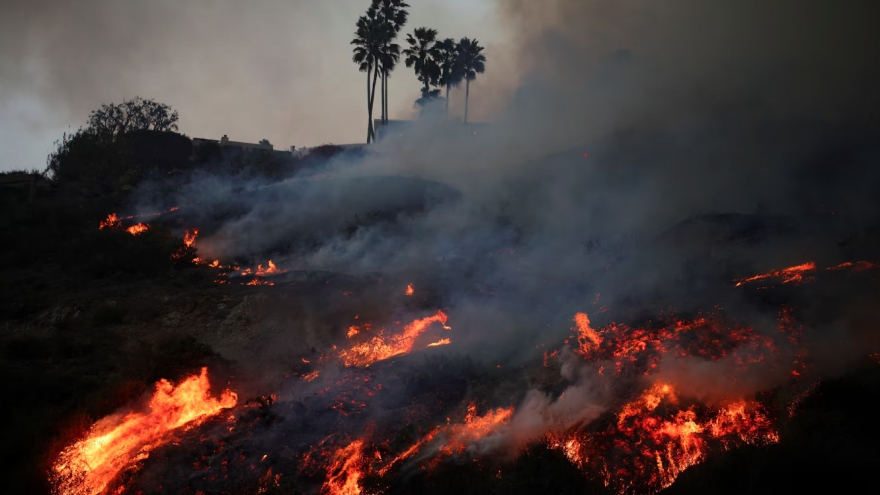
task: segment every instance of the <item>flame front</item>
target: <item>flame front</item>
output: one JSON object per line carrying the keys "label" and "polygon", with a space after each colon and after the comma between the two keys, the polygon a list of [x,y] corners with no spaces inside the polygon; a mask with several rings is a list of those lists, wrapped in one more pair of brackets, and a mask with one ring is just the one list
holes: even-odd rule
{"label": "flame front", "polygon": [[405,293],[406,296],[412,296],[414,293],[414,288],[412,283],[411,283],[407,285],[407,287]]}
{"label": "flame front", "polygon": [[577,352],[586,358],[594,350],[596,350],[602,342],[602,338],[598,334],[590,325],[589,316],[585,313],[577,313],[574,318],[577,332],[577,338],[579,346]]}
{"label": "flame front", "polygon": [[774,270],[766,273],[757,275],[750,277],[735,280],[737,288],[743,284],[770,278],[781,278],[783,284],[791,283],[798,284],[807,281],[804,274],[816,270],[816,264],[813,262],[809,262],[779,270]]}
{"label": "flame front", "polygon": [[440,447],[440,451],[445,454],[462,453],[471,445],[477,441],[497,433],[501,427],[508,424],[514,413],[514,407],[493,409],[481,417],[477,415],[476,406],[473,402],[468,405],[468,412],[463,423],[451,425],[446,432],[444,444]]}
{"label": "flame front", "polygon": [[442,311],[438,311],[434,315],[413,321],[405,327],[401,335],[390,337],[386,337],[381,333],[367,341],[340,352],[339,355],[346,366],[368,366],[375,362],[387,359],[391,357],[411,352],[415,344],[415,340],[434,323],[439,323],[445,326],[448,316]]}
{"label": "flame front", "polygon": [[202,368],[200,375],[190,376],[175,386],[163,379],[156,384],[156,390],[149,403],[149,412],[133,412],[123,415],[112,415],[94,424],[86,437],[63,450],[52,467],[51,472],[54,493],[58,495],[96,495],[102,493],[120,472],[147,457],[152,450],[168,442],[171,432],[187,424],[199,422],[237,404],[237,394],[225,389],[218,399],[210,396],[207,368]]}
{"label": "flame front", "polygon": [[362,450],[363,440],[356,440],[347,446],[339,449],[333,455],[327,470],[327,477],[322,487],[321,493],[328,495],[357,495],[362,493],[359,482],[363,474],[362,469],[363,454]]}
{"label": "flame front", "polygon": [[186,229],[184,235],[184,242],[185,246],[189,247],[193,247],[197,238],[199,233],[199,229],[191,229],[193,230]]}
{"label": "flame front", "polygon": [[126,233],[127,232],[132,235],[138,235],[148,230],[149,226],[147,224],[139,223],[126,229]]}
{"label": "flame front", "polygon": [[121,227],[121,220],[117,217],[116,213],[110,213],[107,218],[99,223],[99,229],[113,229]]}

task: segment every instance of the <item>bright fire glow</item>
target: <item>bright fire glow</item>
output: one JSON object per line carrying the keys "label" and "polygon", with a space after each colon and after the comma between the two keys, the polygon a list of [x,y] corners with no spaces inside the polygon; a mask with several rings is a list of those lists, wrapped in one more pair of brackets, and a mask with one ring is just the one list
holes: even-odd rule
{"label": "bright fire glow", "polygon": [[111,213],[107,218],[99,223],[99,229],[108,229],[106,228],[112,229],[121,227],[121,220],[117,217],[116,213]]}
{"label": "bright fire glow", "polygon": [[431,343],[426,346],[429,347],[433,347],[447,345],[451,343],[451,339],[447,338],[445,338],[435,342]]}
{"label": "bright fire glow", "polygon": [[405,293],[406,296],[412,296],[414,293],[414,288],[412,283],[411,283],[407,285],[407,287]]}
{"label": "bright fire glow", "polygon": [[194,247],[196,239],[198,237],[199,231],[198,229],[192,229],[192,231],[186,229],[184,235],[184,244],[188,247]]}
{"label": "bright fire glow", "polygon": [[471,403],[468,407],[468,412],[463,423],[452,425],[447,429],[443,445],[440,447],[440,451],[445,454],[462,453],[471,445],[477,441],[498,432],[500,427],[508,424],[514,413],[514,407],[493,409],[481,417],[477,415],[475,403]]}
{"label": "bright fire glow", "polygon": [[790,283],[798,284],[807,281],[804,274],[816,270],[816,264],[813,262],[809,262],[779,270],[773,270],[769,272],[741,279],[735,280],[737,286],[742,286],[743,284],[770,278],[781,278],[783,284]]}
{"label": "bright fire glow", "polygon": [[358,482],[363,475],[362,471],[363,455],[362,448],[363,440],[356,440],[347,446],[339,449],[334,453],[327,471],[327,476],[321,490],[322,495],[358,495],[362,492]]}
{"label": "bright fire glow", "polygon": [[148,457],[151,451],[168,442],[173,430],[189,424],[197,424],[227,408],[235,407],[238,395],[225,389],[218,399],[210,396],[210,386],[206,368],[202,368],[200,375],[189,376],[176,386],[163,379],[156,384],[156,390],[149,403],[148,412],[135,412],[111,415],[94,424],[86,437],[63,450],[51,469],[54,493],[61,495],[96,495],[102,493],[121,471],[134,465],[137,461]]}
{"label": "bright fire glow", "polygon": [[126,229],[126,232],[133,235],[138,235],[148,230],[149,226],[143,223],[139,223]]}
{"label": "bright fire glow", "polygon": [[436,314],[416,320],[405,326],[402,334],[393,336],[385,336],[383,332],[367,341],[340,352],[339,356],[343,359],[345,366],[368,366],[375,362],[387,359],[391,357],[411,352],[415,343],[416,338],[426,331],[433,323],[439,323],[445,326],[448,316],[442,311],[438,310]]}
{"label": "bright fire glow", "polygon": [[593,351],[597,349],[602,342],[602,338],[590,325],[589,316],[585,313],[577,313],[574,318],[577,332],[577,338],[579,346],[577,352],[586,357]]}

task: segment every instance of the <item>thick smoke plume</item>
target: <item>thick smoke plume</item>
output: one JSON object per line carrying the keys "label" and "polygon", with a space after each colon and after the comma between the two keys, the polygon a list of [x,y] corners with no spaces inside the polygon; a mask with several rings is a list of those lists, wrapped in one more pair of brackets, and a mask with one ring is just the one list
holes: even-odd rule
{"label": "thick smoke plume", "polygon": [[[298,177],[277,185],[235,185],[216,179],[194,180],[176,200],[209,211],[220,205],[237,214],[216,223],[200,242],[206,256],[258,258],[269,253],[291,270],[324,270],[415,279],[440,288],[449,307],[455,350],[490,362],[517,364],[540,354],[536,346],[558,342],[568,335],[572,314],[606,305],[623,318],[642,310],[654,315],[674,304],[685,312],[718,305],[758,321],[758,333],[775,327],[774,316],[749,308],[741,294],[706,282],[732,279],[731,271],[761,270],[813,259],[839,262],[838,240],[877,223],[878,178],[878,40],[876,2],[607,1],[506,2],[500,8],[518,33],[518,72],[504,75],[519,81],[515,97],[490,128],[473,132],[440,122],[421,121],[405,140],[380,141],[363,160],[334,162],[332,179]],[[594,419],[609,406],[606,385],[585,376],[565,350],[563,376],[574,385],[559,399],[537,390],[528,392],[511,423],[511,438],[521,442],[539,437],[560,424],[565,427]],[[659,378],[688,384],[680,392],[709,401],[747,395],[781,384],[787,375],[774,372],[737,373],[724,361],[670,358],[660,363]],[[825,329],[837,336],[859,331],[844,316]],[[829,364],[847,361],[854,350],[846,349],[829,358]],[[737,244],[738,235],[760,238],[755,244]],[[832,209],[833,218],[818,213]]]}

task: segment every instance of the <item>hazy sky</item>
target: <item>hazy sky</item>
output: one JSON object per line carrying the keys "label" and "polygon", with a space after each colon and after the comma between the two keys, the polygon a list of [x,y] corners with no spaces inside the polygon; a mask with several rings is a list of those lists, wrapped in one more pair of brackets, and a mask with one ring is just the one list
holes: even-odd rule
{"label": "hazy sky", "polygon": [[[356,20],[369,4],[369,0],[255,0],[247,3],[228,0],[82,0],[74,3],[61,0],[4,0],[0,20],[0,169],[43,168],[53,142],[69,129],[76,129],[100,103],[115,102],[138,95],[169,104],[180,112],[180,131],[192,137],[218,138],[226,133],[231,139],[254,142],[266,137],[278,148],[364,141],[366,136],[366,78],[351,61],[351,41]],[[491,77],[493,63],[503,64],[507,37],[492,0],[412,0],[406,32],[424,25],[438,29],[442,37],[477,37],[487,49],[487,78]],[[420,88],[414,74],[402,64],[393,74],[390,86],[391,118],[409,118]],[[482,93],[479,81],[471,87],[471,116],[477,120],[489,118],[498,95]],[[461,113],[463,92],[452,95],[453,113]]]}

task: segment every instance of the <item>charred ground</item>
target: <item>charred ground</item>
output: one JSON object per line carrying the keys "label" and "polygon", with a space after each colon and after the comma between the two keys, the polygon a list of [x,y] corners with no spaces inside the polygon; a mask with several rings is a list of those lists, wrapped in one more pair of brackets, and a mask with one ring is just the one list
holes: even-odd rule
{"label": "charred ground", "polygon": [[[386,442],[369,445],[378,456],[391,457],[419,441],[437,425],[468,416],[467,403],[477,403],[480,415],[521,402],[530,387],[558,396],[572,383],[560,376],[560,363],[539,358],[502,359],[505,349],[487,353],[456,343],[360,368],[318,367],[346,339],[345,330],[355,322],[389,325],[411,314],[425,314],[462,303],[505,309],[526,303],[555,327],[570,327],[569,313],[555,311],[568,303],[499,278],[484,283],[483,276],[500,264],[500,246],[519,247],[521,233],[501,214],[486,223],[504,234],[481,246],[486,257],[474,262],[455,255],[468,249],[450,245],[438,264],[421,271],[358,274],[320,270],[292,270],[272,277],[273,287],[217,283],[217,270],[191,262],[200,253],[186,249],[181,230],[197,225],[208,236],[241,219],[243,232],[270,223],[287,202],[303,205],[335,193],[348,208],[322,212],[314,230],[294,222],[277,236],[243,250],[234,261],[254,265],[263,257],[339,247],[328,236],[353,242],[365,231],[393,241],[418,233],[407,220],[423,217],[432,205],[461,201],[458,191],[436,183],[405,178],[332,180],[298,194],[287,173],[260,174],[255,187],[233,191],[236,202],[217,201],[229,209],[184,206],[157,218],[143,235],[96,227],[111,212],[135,208],[146,194],[158,204],[188,182],[172,177],[132,179],[121,173],[110,181],[81,178],[58,181],[30,202],[24,190],[3,194],[2,362],[3,396],[11,399],[3,409],[3,477],[10,493],[49,493],[47,474],[55,455],[100,418],[142,402],[158,379],[178,380],[207,365],[217,390],[227,384],[239,393],[242,412],[233,419],[218,416],[157,450],[138,468],[119,479],[132,491],[186,493],[308,493],[320,490],[327,468],[313,460],[321,444],[344,444],[366,430]],[[768,493],[865,478],[878,467],[871,413],[880,398],[880,365],[866,353],[876,347],[874,302],[880,294],[876,271],[854,276],[841,271],[819,271],[816,284],[775,286],[743,293],[730,282],[753,268],[772,269],[788,253],[815,255],[823,269],[840,261],[873,259],[879,230],[862,228],[842,237],[816,223],[829,221],[825,211],[805,216],[706,214],[679,222],[651,240],[652,252],[632,254],[623,247],[588,238],[582,241],[583,258],[621,264],[625,269],[602,276],[622,294],[607,312],[593,299],[583,299],[597,327],[619,322],[651,332],[664,328],[656,316],[673,304],[684,319],[696,319],[720,299],[732,302],[733,313],[774,317],[779,307],[794,307],[800,324],[818,327],[839,320],[841,312],[863,330],[851,344],[866,350],[856,362],[827,370],[791,418],[780,416],[805,384],[774,386],[757,399],[777,411],[779,444],[736,447],[688,468],[667,491],[671,493]],[[538,441],[519,452],[460,461],[428,462],[430,469],[396,464],[390,475],[367,474],[360,482],[364,490],[391,493],[533,493],[541,489],[564,493],[605,493],[613,488],[585,475],[560,451]],[[664,291],[624,290],[635,272],[626,270],[628,256],[640,259],[631,266],[668,262],[653,275],[667,283]],[[327,380],[304,396],[272,396],[316,370]],[[592,425],[599,433],[618,424],[614,412],[603,412]],[[590,281],[567,281],[564,290],[580,294],[591,291]],[[622,382],[621,396],[639,392],[636,376]],[[683,341],[682,346],[710,353],[727,349]],[[364,190],[391,201],[376,207]],[[402,292],[415,276],[416,297]],[[221,176],[249,168],[210,171]]]}

